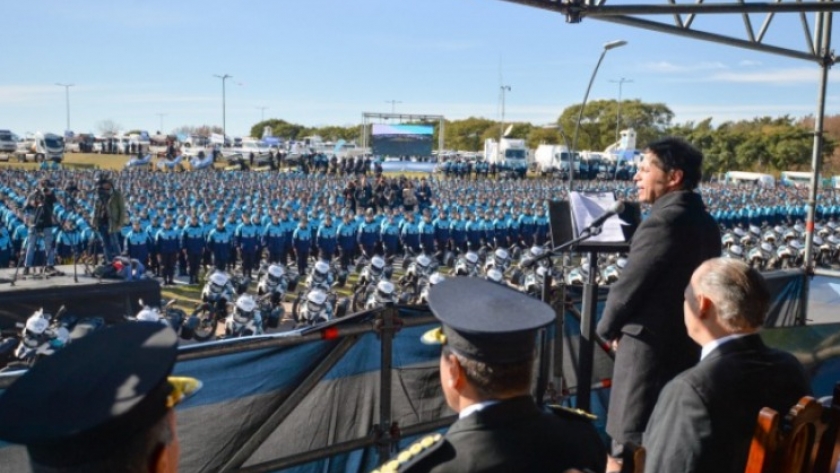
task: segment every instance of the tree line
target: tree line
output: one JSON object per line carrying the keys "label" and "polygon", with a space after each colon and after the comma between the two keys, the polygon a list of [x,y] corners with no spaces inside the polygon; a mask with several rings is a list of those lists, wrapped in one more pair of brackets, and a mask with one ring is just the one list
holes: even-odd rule
{"label": "tree line", "polygon": [[[809,168],[813,143],[813,117],[796,118],[788,115],[780,117],[759,117],[746,120],[728,121],[713,125],[711,117],[697,122],[673,123],[674,113],[666,104],[627,100],[594,100],[587,103],[583,112],[578,133],[577,150],[603,150],[617,140],[617,130],[633,127],[637,134],[637,147],[643,148],[646,143],[665,136],[680,136],[697,146],[705,155],[705,172],[721,172],[734,169],[768,172]],[[463,151],[481,151],[487,138],[497,139],[510,126],[509,138],[524,139],[530,149],[542,144],[564,144],[571,147],[581,104],[574,104],[564,109],[555,123],[540,125],[524,122],[500,123],[496,120],[478,117],[445,121],[444,142],[447,149]],[[317,135],[328,141],[344,140],[361,142],[361,125],[309,127],[279,119],[268,119],[255,124],[251,129],[251,136],[261,137],[265,126],[270,127],[274,136],[297,140],[306,136]],[[826,172],[840,171],[840,159],[834,155],[840,135],[840,115],[826,117],[825,124],[826,132],[823,151]],[[434,126],[434,143],[438,140],[440,126],[436,122],[427,124]]]}

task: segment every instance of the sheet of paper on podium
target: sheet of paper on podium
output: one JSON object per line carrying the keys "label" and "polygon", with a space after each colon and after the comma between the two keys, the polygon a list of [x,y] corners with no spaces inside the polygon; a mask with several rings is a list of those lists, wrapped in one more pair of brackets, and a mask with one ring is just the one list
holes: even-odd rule
{"label": "sheet of paper on podium", "polygon": [[[610,192],[598,193],[588,193],[572,192],[570,200],[575,237],[579,237],[581,231],[587,227],[595,220],[614,206],[616,201],[614,194]],[[614,215],[604,223],[600,234],[589,238],[587,242],[614,243],[625,243],[624,233],[621,227],[622,223],[618,215]]]}

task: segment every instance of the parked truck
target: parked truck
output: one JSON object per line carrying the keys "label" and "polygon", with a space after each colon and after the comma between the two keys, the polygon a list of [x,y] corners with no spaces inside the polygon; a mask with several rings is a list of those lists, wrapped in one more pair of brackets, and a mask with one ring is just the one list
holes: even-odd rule
{"label": "parked truck", "polygon": [[31,140],[25,140],[18,147],[16,153],[16,157],[18,161],[23,162],[30,160],[37,162],[43,162],[48,160],[59,164],[63,159],[65,148],[64,138],[58,134],[37,132],[32,136]]}

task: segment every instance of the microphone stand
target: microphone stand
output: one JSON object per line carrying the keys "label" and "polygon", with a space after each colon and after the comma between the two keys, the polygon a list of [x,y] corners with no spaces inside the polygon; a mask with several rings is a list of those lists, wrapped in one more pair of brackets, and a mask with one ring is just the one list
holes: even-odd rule
{"label": "microphone stand", "polygon": [[[576,408],[589,412],[591,405],[592,376],[594,357],[594,350],[596,342],[595,321],[598,299],[597,268],[597,251],[590,250],[588,260],[588,277],[586,282],[583,286],[582,307],[580,326],[580,337],[578,351],[578,365],[576,375],[577,380],[576,397]],[[540,260],[556,256],[586,240],[601,233],[603,224],[586,228],[575,238],[534,259],[530,260],[530,264],[534,264]],[[541,369],[538,378],[536,393],[537,402],[541,402],[545,392],[548,373]],[[562,331],[554,336],[563,337]],[[548,296],[544,289],[543,298]],[[547,365],[547,359],[542,359],[543,362]]]}

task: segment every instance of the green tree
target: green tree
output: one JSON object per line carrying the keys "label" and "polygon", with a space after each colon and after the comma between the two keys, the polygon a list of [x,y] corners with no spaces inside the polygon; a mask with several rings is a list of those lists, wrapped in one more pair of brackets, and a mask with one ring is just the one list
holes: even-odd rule
{"label": "green tree", "polygon": [[280,119],[270,119],[259,122],[252,127],[250,133],[251,137],[262,137],[264,127],[267,126],[271,127],[273,136],[294,140],[306,136],[306,129],[303,125],[290,123]]}
{"label": "green tree", "polygon": [[[587,102],[580,124],[577,148],[581,150],[600,150],[604,149],[616,141],[616,120],[618,116],[618,100],[596,100]],[[637,145],[642,146],[646,143],[664,135],[669,128],[674,115],[672,111],[663,103],[645,103],[637,99],[635,100],[623,100],[621,104],[619,128],[623,129],[631,127],[635,129],[637,136]],[[558,124],[563,127],[569,139],[573,140],[574,131],[577,125],[577,120],[580,109],[580,104],[574,104],[564,109],[558,120]]]}

